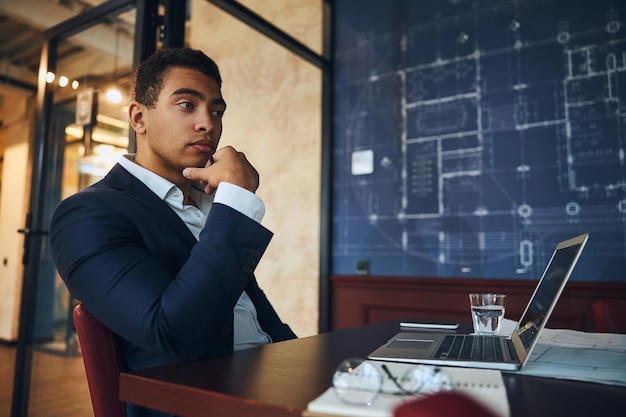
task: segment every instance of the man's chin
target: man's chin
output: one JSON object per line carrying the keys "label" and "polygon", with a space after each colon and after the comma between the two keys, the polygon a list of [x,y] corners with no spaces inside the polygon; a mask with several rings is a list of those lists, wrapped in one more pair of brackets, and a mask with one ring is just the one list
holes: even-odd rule
{"label": "man's chin", "polygon": [[187,165],[185,165],[185,168],[188,167],[203,168],[210,164],[209,161],[209,155],[204,156],[206,157],[198,158],[191,158],[186,161]]}

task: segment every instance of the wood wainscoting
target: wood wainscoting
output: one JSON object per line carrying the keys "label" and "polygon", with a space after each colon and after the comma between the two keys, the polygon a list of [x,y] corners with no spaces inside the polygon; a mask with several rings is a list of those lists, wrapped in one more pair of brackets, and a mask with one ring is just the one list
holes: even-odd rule
{"label": "wood wainscoting", "polygon": [[[529,280],[507,280],[451,278],[414,278],[355,275],[336,275],[331,277],[331,306],[332,330],[340,330],[394,319],[433,320],[442,320],[460,322],[471,322],[468,293],[473,292],[497,292],[507,294],[507,300],[505,317],[517,321],[521,315],[538,282]],[[593,331],[593,325],[589,312],[591,303],[597,299],[608,298],[626,299],[626,283],[609,283],[569,282],[566,287],[548,323],[548,327]]]}

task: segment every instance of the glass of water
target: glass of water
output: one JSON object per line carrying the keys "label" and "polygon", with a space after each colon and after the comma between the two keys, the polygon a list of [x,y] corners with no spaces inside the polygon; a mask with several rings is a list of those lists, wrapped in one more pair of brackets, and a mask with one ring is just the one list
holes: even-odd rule
{"label": "glass of water", "polygon": [[469,293],[472,319],[475,334],[498,334],[501,329],[502,322],[505,312],[506,295],[502,294],[488,293]]}

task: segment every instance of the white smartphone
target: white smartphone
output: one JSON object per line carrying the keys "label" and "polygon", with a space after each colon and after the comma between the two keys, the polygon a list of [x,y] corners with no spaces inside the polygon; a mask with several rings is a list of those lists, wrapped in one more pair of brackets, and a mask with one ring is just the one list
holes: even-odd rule
{"label": "white smartphone", "polygon": [[459,323],[443,322],[401,322],[400,325],[401,328],[414,329],[438,329],[453,330],[459,328]]}

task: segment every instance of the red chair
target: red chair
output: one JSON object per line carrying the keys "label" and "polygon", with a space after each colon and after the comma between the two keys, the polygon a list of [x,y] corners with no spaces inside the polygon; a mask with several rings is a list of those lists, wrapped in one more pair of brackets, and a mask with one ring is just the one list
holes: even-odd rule
{"label": "red chair", "polygon": [[93,316],[82,304],[78,304],[73,311],[73,317],[82,354],[94,413],[94,417],[126,417],[125,403],[119,400],[119,383],[121,367],[121,357],[111,331]]}
{"label": "red chair", "polygon": [[595,332],[608,333],[626,333],[626,300],[620,299],[607,298],[594,301],[591,306],[593,323]]}

